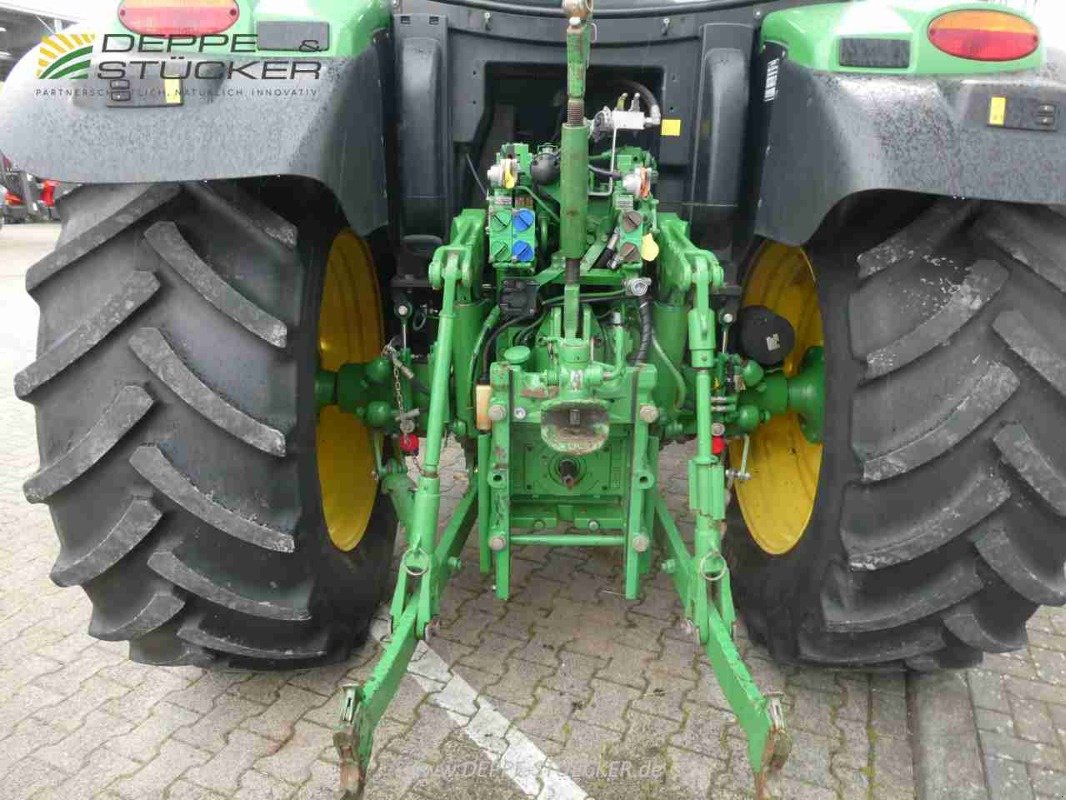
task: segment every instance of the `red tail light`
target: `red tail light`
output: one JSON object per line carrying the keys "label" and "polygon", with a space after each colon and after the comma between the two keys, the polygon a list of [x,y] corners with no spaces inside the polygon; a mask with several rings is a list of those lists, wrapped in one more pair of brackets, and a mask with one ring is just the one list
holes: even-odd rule
{"label": "red tail light", "polygon": [[134,32],[147,35],[168,36],[198,36],[220,33],[228,29],[237,21],[240,12],[236,0],[123,0],[118,14],[124,26]]}
{"label": "red tail light", "polygon": [[931,42],[940,50],[951,55],[972,60],[998,62],[1015,60],[1027,57],[1037,50],[1040,42],[1039,30],[1033,23],[1017,15],[999,11],[973,10],[946,13],[931,22],[928,33]]}

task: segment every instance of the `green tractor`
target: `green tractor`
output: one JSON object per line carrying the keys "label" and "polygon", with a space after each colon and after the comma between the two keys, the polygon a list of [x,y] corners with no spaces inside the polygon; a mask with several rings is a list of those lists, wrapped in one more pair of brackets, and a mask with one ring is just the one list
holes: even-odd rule
{"label": "green tractor", "polygon": [[[789,740],[779,702],[756,688],[733,642],[738,609],[751,636],[781,661],[864,669],[957,669],[1024,644],[1026,621],[1040,605],[1066,603],[1066,132],[1066,61],[1047,50],[1033,21],[1003,5],[929,0],[690,2],[556,0],[187,0],[123,0],[111,18],[52,37],[16,67],[0,98],[0,147],[27,169],[81,185],[64,199],[59,246],[27,273],[27,288],[41,307],[38,358],[15,378],[16,393],[36,407],[41,467],[24,486],[29,501],[48,503],[62,546],[52,580],[82,586],[92,600],[91,636],[129,641],[131,659],[151,664],[291,668],[342,660],[365,639],[375,610],[391,589],[391,636],[371,680],[348,689],[336,736],[345,790],[361,794],[376,727],[420,641],[430,636],[472,530],[479,569],[507,601],[514,551],[527,546],[615,549],[629,600],[652,569],[671,575],[687,628],[705,651],[745,733],[757,786],[787,757]],[[657,456],[672,442],[689,442],[689,523],[678,525],[663,499]],[[440,514],[440,454],[448,436],[464,448],[469,488],[448,520]]]}

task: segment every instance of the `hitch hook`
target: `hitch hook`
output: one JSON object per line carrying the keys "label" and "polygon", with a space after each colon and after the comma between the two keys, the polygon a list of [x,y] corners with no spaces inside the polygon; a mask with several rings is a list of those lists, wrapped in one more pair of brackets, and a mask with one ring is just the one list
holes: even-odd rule
{"label": "hitch hook", "polygon": [[362,700],[362,684],[350,684],[343,687],[345,694],[341,720],[333,736],[333,741],[340,759],[340,787],[343,792],[342,800],[360,800],[364,795],[369,765],[364,758],[358,710]]}

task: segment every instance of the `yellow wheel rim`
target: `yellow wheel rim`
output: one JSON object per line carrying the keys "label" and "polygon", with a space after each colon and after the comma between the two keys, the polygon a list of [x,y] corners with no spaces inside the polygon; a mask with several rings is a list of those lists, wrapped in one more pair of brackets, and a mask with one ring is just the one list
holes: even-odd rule
{"label": "yellow wheel rim", "polygon": [[[372,256],[366,243],[347,229],[334,239],[328,256],[318,325],[318,354],[321,369],[335,371],[346,362],[367,362],[380,355],[383,348],[383,324],[378,284]],[[336,547],[345,551],[353,550],[360,542],[366,530],[377,494],[374,454],[369,430],[356,416],[343,412],[336,406],[329,406],[320,411],[316,434],[316,452],[323,511],[330,538]]]}
{"label": "yellow wheel rim", "polygon": [[[767,554],[778,555],[788,552],[802,539],[813,514],[822,455],[822,445],[809,443],[801,431],[797,414],[791,413],[776,417],[758,428],[751,437],[748,465],[750,480],[736,483],[735,491],[742,515],[753,539]],[[748,275],[742,302],[744,306],[763,305],[790,321],[796,332],[796,345],[782,367],[789,378],[798,372],[804,355],[810,347],[824,345],[822,321],[812,265],[803,249],[769,242],[761,248]],[[739,465],[742,453],[742,442],[733,442],[730,453],[733,464]]]}

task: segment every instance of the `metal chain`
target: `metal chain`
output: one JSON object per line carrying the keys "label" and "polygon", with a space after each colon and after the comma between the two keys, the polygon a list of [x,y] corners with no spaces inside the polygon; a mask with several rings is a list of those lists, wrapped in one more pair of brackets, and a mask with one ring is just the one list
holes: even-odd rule
{"label": "metal chain", "polygon": [[401,432],[408,435],[415,430],[415,424],[411,416],[407,413],[404,401],[401,383],[401,372],[403,365],[398,353],[390,341],[383,350],[383,356],[389,359],[392,365],[393,383],[397,413]]}
{"label": "metal chain", "polygon": [[[394,346],[389,341],[384,347],[382,355],[390,360],[392,368],[394,393],[401,433],[410,434],[414,432],[416,426],[413,418],[407,414],[401,383],[401,376],[402,362]],[[419,456],[413,456],[414,465],[419,474],[424,474],[423,468]],[[408,455],[402,459],[406,462]]]}

